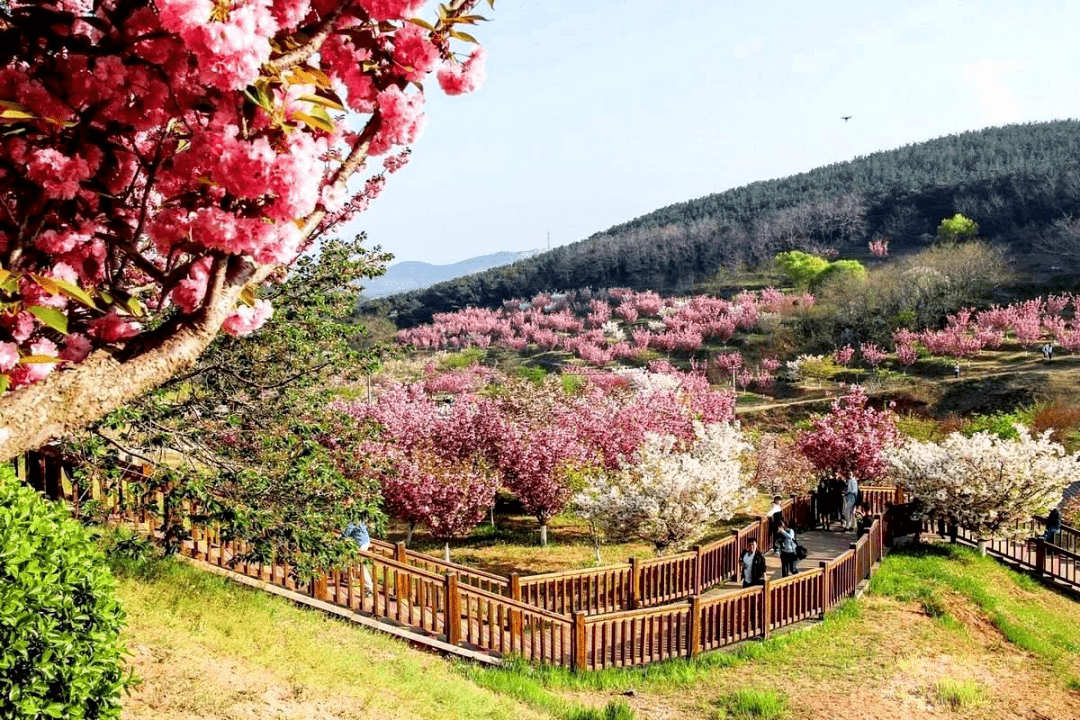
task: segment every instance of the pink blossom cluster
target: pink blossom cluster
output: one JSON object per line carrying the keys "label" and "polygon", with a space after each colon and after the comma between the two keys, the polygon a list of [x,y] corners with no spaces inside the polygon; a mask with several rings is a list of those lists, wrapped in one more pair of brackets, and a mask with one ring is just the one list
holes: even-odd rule
{"label": "pink blossom cluster", "polygon": [[834,401],[828,414],[814,420],[810,429],[799,434],[797,440],[800,451],[810,461],[821,477],[845,480],[853,476],[863,483],[878,480],[886,476],[890,468],[883,451],[898,445],[899,437],[896,414],[889,408],[878,410],[871,407],[863,388],[854,385],[846,395]]}
{"label": "pink blossom cluster", "polygon": [[888,256],[889,252],[888,245],[888,241],[883,239],[876,239],[871,241],[868,245],[869,250],[875,257],[884,258]]}
{"label": "pink blossom cluster", "polygon": [[861,343],[859,348],[861,356],[875,371],[880,364],[889,355],[881,349],[876,343]]}
{"label": "pink blossom cluster", "polygon": [[[0,71],[0,98],[5,104],[5,135],[0,139],[7,211],[0,219],[0,267],[16,277],[0,322],[0,347],[17,347],[17,363],[3,369],[0,383],[15,387],[38,379],[61,362],[80,363],[92,350],[121,344],[177,314],[194,315],[222,295],[209,280],[217,267],[229,281],[294,260],[321,233],[366,208],[382,189],[386,174],[400,170],[425,121],[421,81],[438,72],[451,95],[475,90],[483,75],[484,52],[478,48],[462,63],[450,45],[461,23],[474,24],[476,0],[464,0],[442,10],[437,26],[410,22],[425,4],[420,0],[357,0],[349,4],[320,0],[138,0],[65,3],[12,3],[3,16],[12,51]],[[272,313],[268,302],[234,309],[223,324],[227,333],[253,333]],[[363,170],[365,156],[385,155],[382,172],[349,184],[350,176]],[[22,359],[51,353],[57,364]],[[349,114],[358,132],[344,132]]]}
{"label": "pink blossom cluster", "polygon": [[[393,385],[372,402],[337,403],[336,408],[358,420],[373,422],[379,429],[378,440],[358,450],[367,455],[391,458],[376,469],[393,512],[403,519],[428,524],[415,509],[416,503],[429,497],[440,472],[447,477],[484,471],[492,482],[503,483],[542,524],[564,508],[573,492],[566,473],[573,468],[599,465],[613,470],[634,461],[649,432],[669,436],[684,444],[694,442],[694,423],[729,423],[734,415],[734,396],[712,390],[703,372],[684,373],[666,364],[657,364],[644,375],[650,379],[638,384],[622,374],[583,369],[578,372],[587,384],[575,394],[568,394],[555,376],[540,385],[478,369],[451,372],[454,380],[444,381],[429,366],[426,379],[412,385]],[[458,379],[463,376],[501,384],[508,390],[483,399]],[[446,386],[460,391],[449,405],[437,402],[432,393],[443,393]]]}
{"label": "pink blossom cluster", "polygon": [[[697,296],[687,299],[662,298],[656,293],[614,288],[595,296],[581,292],[555,296],[544,292],[530,301],[508,300],[497,310],[468,308],[455,312],[435,315],[431,324],[399,331],[397,341],[423,349],[461,348],[479,344],[478,338],[488,337],[493,344],[520,351],[532,344],[544,351],[562,349],[597,367],[632,356],[638,351],[648,348],[693,356],[708,341],[726,342],[739,330],[749,331],[756,327],[763,312],[789,314],[803,311],[813,305],[813,296],[805,294],[788,295],[769,287],[758,294],[743,291],[731,301],[707,296]],[[623,334],[604,331],[614,317],[629,326]],[[644,318],[657,318],[644,327],[637,323]]]}

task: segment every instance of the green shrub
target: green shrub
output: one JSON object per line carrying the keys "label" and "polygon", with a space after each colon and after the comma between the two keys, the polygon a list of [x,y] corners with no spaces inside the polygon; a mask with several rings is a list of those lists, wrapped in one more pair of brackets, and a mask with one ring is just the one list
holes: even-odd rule
{"label": "green shrub", "polygon": [[543,367],[539,366],[519,366],[517,370],[518,375],[522,378],[533,383],[535,385],[539,386],[543,383],[547,373]]}
{"label": "green shrub", "polygon": [[0,466],[0,718],[117,718],[120,713],[119,693],[127,681],[123,678],[119,634],[124,615],[113,595],[115,583],[106,566],[104,557],[82,526],[70,518],[63,508],[50,504],[15,480],[10,465]]}
{"label": "green shrub", "polygon": [[486,351],[482,349],[474,347],[469,347],[458,352],[447,355],[442,363],[443,369],[462,369],[481,362],[486,356]]}

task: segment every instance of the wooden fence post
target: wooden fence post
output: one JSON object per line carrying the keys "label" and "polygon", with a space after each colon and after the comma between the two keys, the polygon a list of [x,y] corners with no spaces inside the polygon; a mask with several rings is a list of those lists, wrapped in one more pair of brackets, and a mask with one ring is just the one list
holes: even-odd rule
{"label": "wooden fence post", "polygon": [[695,562],[693,595],[697,596],[702,592],[703,586],[702,574],[703,568],[702,547],[696,544],[693,548],[695,555]]}
{"label": "wooden fence post", "polygon": [[821,561],[818,566],[823,570],[822,589],[822,600],[821,604],[823,617],[829,608],[830,590],[830,580],[829,563],[826,561]]}
{"label": "wooden fence post", "polygon": [[511,574],[509,578],[510,586],[511,598],[518,601],[521,601],[521,593],[520,576],[517,572]]}
{"label": "wooden fence post", "polygon": [[586,634],[586,616],[585,611],[574,611],[573,618],[573,630],[571,638],[571,667],[576,670],[585,670],[587,661]]}
{"label": "wooden fence post", "polygon": [[460,641],[461,630],[460,623],[460,597],[458,587],[458,578],[456,573],[447,572],[445,576],[445,594],[444,623],[448,643],[456,646]]}
{"label": "wooden fence post", "polygon": [[[410,581],[408,576],[399,569],[395,568],[395,593],[399,604],[410,595],[409,591]],[[395,546],[395,560],[404,565],[408,564],[407,548],[403,542],[398,542]]]}
{"label": "wooden fence post", "polygon": [[1046,543],[1044,538],[1040,537],[1035,540],[1036,544],[1035,562],[1036,572],[1039,576],[1043,576],[1045,573],[1046,555]]}
{"label": "wooden fence post", "polygon": [[321,600],[325,600],[327,596],[327,591],[328,581],[326,573],[320,573],[313,577],[313,591],[312,596],[316,599]]}
{"label": "wooden fence post", "polygon": [[630,557],[628,561],[631,566],[631,586],[630,609],[636,609],[640,607],[641,591],[640,587],[641,575],[639,563],[637,557]]}
{"label": "wooden fence post", "polygon": [[772,608],[771,597],[771,580],[766,579],[763,588],[764,593],[762,606],[763,608],[763,638],[766,639],[770,636]]}
{"label": "wooden fence post", "polygon": [[904,504],[904,489],[902,485],[897,485],[895,488],[894,505],[900,505]]}
{"label": "wooden fence post", "polygon": [[698,655],[702,649],[701,634],[701,620],[700,597],[695,594],[690,600],[689,637],[689,651],[690,657],[694,657]]}
{"label": "wooden fence post", "polygon": [[741,550],[739,546],[739,539],[740,531],[736,529],[731,531],[731,535],[735,538],[732,544],[732,558],[733,558],[731,579],[738,581],[740,571],[739,566],[739,559]]}

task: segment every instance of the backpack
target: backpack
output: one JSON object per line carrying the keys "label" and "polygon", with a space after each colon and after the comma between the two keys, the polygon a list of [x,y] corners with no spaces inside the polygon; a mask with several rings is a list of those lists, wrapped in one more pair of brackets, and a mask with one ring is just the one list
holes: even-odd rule
{"label": "backpack", "polygon": [[799,560],[804,560],[808,556],[808,552],[806,548],[800,544],[796,544],[796,558]]}

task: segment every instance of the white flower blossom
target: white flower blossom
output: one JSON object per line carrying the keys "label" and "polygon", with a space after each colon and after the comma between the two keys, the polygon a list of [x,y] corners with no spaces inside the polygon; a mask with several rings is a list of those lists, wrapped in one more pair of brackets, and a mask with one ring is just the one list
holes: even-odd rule
{"label": "white flower blossom", "polygon": [[1016,425],[1020,439],[1002,439],[987,432],[977,433],[969,438],[959,433],[952,434],[939,443],[910,441],[903,447],[887,450],[885,454],[897,480],[905,485],[922,502],[924,516],[946,517],[983,537],[1020,537],[1026,532],[1019,524],[1044,511],[1059,501],[1066,486],[1080,479],[1080,456],[1067,454],[1061,445],[1050,440],[1048,432],[1034,438],[1023,425]]}
{"label": "white flower blossom", "polygon": [[718,423],[707,426],[695,425],[696,443],[687,451],[677,450],[674,437],[649,434],[637,464],[625,467],[619,472],[599,473],[572,499],[573,507],[608,539],[636,537],[653,543],[658,552],[685,548],[717,521],[732,517],[738,511],[746,508],[755,491],[746,484],[740,461],[741,456],[751,449],[737,424]]}

